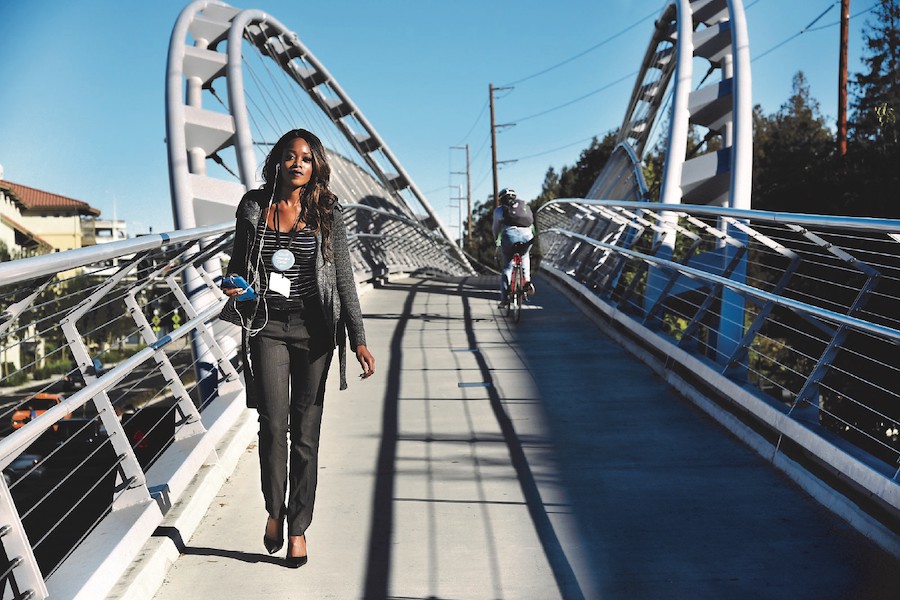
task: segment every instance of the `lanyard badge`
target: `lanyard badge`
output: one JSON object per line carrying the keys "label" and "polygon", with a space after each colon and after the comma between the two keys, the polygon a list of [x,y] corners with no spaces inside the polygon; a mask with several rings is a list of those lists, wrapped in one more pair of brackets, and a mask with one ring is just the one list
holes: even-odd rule
{"label": "lanyard badge", "polygon": [[283,248],[276,251],[273,255],[271,261],[273,268],[279,271],[285,271],[289,269],[294,265],[295,261],[294,254],[289,250]]}
{"label": "lanyard badge", "polygon": [[297,218],[292,227],[292,234],[289,239],[287,244],[288,248],[281,248],[281,233],[279,225],[279,212],[277,208],[273,216],[273,220],[275,227],[276,245],[280,247],[273,255],[271,261],[272,267],[279,271],[286,271],[295,265],[295,257],[292,251],[289,249],[295,238],[298,233],[296,229],[300,221],[302,212],[298,212]]}

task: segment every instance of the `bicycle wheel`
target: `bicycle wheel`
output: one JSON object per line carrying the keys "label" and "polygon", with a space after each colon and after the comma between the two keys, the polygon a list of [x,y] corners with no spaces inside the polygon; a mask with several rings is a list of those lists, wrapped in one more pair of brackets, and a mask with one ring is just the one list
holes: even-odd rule
{"label": "bicycle wheel", "polygon": [[511,304],[513,307],[515,322],[520,322],[522,307],[525,301],[525,289],[524,272],[521,267],[517,267],[514,271],[513,276],[513,280],[515,281],[514,290],[514,300]]}
{"label": "bicycle wheel", "polygon": [[516,309],[517,294],[516,293],[517,280],[516,273],[516,268],[514,265],[510,278],[508,289],[508,306],[506,316],[514,316]]}
{"label": "bicycle wheel", "polygon": [[[510,302],[509,285],[507,285],[505,296],[501,291],[501,298],[499,308],[500,315],[505,318],[509,315],[510,311]],[[504,277],[501,273],[500,278]],[[499,248],[498,250],[498,259],[499,257]]]}

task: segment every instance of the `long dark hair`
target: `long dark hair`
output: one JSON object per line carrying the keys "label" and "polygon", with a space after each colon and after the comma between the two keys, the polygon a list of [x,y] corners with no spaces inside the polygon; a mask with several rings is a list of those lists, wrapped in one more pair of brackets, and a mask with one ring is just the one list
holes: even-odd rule
{"label": "long dark hair", "polygon": [[263,189],[269,193],[271,197],[277,194],[281,181],[278,176],[279,171],[278,166],[282,159],[282,155],[289,143],[298,138],[305,140],[309,146],[312,156],[312,174],[301,199],[301,218],[310,228],[321,231],[323,257],[331,258],[332,213],[338,197],[328,188],[331,172],[323,144],[316,135],[304,129],[294,129],[286,133],[275,143],[265,161],[262,174],[264,182]]}

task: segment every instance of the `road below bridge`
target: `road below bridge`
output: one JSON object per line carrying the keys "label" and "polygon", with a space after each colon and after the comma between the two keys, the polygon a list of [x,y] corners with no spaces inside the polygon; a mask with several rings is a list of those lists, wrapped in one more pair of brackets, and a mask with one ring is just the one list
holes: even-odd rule
{"label": "road below bridge", "polygon": [[222,487],[196,531],[160,530],[181,551],[154,597],[159,600],[199,597],[230,598],[432,598],[436,599],[665,598],[895,598],[900,585],[900,564],[819,504],[599,332],[588,318],[544,281],[517,325],[498,315],[494,279],[447,279],[397,280],[363,295],[369,345],[379,362],[376,377],[339,392],[335,362],[326,401],[316,514],[308,533],[310,562],[298,571],[283,567],[283,556],[267,556],[261,542],[266,517],[259,487],[255,442],[247,449],[230,479]]}

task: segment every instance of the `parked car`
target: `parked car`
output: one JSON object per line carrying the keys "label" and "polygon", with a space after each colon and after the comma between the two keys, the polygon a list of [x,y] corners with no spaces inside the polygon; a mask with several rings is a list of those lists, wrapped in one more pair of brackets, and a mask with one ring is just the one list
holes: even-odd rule
{"label": "parked car", "polygon": [[[86,385],[84,377],[80,369],[77,367],[64,375],[63,380],[63,389],[66,391],[72,391],[83,388]],[[87,367],[87,374],[99,377],[108,371],[103,365],[99,359],[95,358],[92,361],[92,365]]]}
{"label": "parked car", "polygon": [[21,454],[8,465],[3,471],[3,475],[7,485],[11,484],[27,474],[29,477],[38,478],[42,477],[45,472],[44,466],[40,464],[42,457],[35,454]]}
{"label": "parked car", "polygon": [[[63,394],[51,393],[39,393],[25,398],[19,408],[13,412],[11,419],[11,425],[14,430],[20,428],[33,419],[36,418],[51,408],[62,402],[65,398]],[[66,419],[71,418],[71,413],[65,416]]]}

